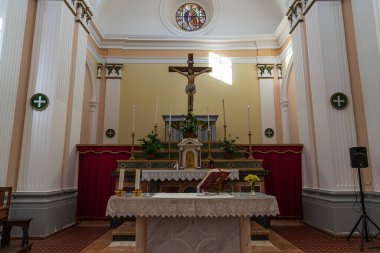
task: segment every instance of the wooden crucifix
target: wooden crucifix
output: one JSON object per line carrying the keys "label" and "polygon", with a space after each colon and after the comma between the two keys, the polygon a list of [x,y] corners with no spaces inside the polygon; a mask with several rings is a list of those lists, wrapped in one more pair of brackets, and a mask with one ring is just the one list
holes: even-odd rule
{"label": "wooden crucifix", "polygon": [[193,111],[193,104],[194,94],[196,93],[195,78],[197,76],[203,73],[208,72],[212,72],[212,68],[210,67],[195,67],[193,66],[194,62],[193,58],[193,54],[188,54],[188,62],[187,60],[188,65],[187,67],[173,66],[169,66],[169,72],[176,72],[188,78],[188,84],[186,85],[185,92],[187,93],[188,97],[188,113],[192,113]]}

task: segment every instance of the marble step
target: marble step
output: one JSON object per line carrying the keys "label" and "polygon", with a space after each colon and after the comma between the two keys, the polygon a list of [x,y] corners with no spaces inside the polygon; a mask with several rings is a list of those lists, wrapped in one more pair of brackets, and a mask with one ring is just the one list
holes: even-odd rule
{"label": "marble step", "polygon": [[112,231],[112,240],[115,241],[135,241],[136,235],[136,223],[134,222],[127,221]]}
{"label": "marble step", "polygon": [[254,221],[252,221],[250,222],[251,240],[254,241],[265,241],[269,240],[269,229],[267,229],[262,226]]}

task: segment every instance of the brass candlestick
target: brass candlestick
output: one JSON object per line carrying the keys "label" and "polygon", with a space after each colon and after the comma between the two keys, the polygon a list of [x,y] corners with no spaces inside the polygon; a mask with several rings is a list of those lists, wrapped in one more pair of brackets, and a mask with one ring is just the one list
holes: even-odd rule
{"label": "brass candlestick", "polygon": [[251,160],[253,159],[252,153],[251,138],[252,135],[250,130],[248,136],[249,134],[249,155],[248,159]]}
{"label": "brass candlestick", "polygon": [[209,128],[208,131],[208,159],[210,160],[212,159],[211,152],[211,132]]}
{"label": "brass candlestick", "polygon": [[142,191],[139,189],[134,189],[136,190],[132,191],[133,195],[132,193],[132,197],[141,197],[142,195]]}
{"label": "brass candlestick", "polygon": [[125,191],[121,189],[117,189],[119,190],[115,190],[115,195],[119,197],[122,197],[124,195]]}
{"label": "brass candlestick", "polygon": [[154,133],[157,134],[157,126],[158,128],[157,123],[155,123],[154,128]]}
{"label": "brass candlestick", "polygon": [[225,124],[223,125],[224,129],[224,140],[226,140],[226,129],[227,125]]}
{"label": "brass candlestick", "polygon": [[130,160],[135,160],[134,153],[134,141],[135,133],[133,130],[131,136],[132,134],[132,142],[131,155]]}
{"label": "brass candlestick", "polygon": [[168,135],[168,157],[170,161],[171,158],[171,134],[169,130]]}

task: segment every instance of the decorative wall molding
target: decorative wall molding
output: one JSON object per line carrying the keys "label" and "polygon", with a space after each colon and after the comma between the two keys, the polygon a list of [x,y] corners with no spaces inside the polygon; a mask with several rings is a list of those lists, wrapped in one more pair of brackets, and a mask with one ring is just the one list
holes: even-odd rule
{"label": "decorative wall molding", "polygon": [[81,24],[86,31],[88,33],[89,33],[89,29],[88,28],[89,22],[92,18],[93,14],[91,10],[91,8],[86,0],[64,0],[66,4],[70,9],[72,13],[76,16],[76,21],[81,23]]}
{"label": "decorative wall molding", "polygon": [[105,65],[106,75],[106,79],[122,79],[123,65],[124,64],[114,64],[106,63]]}
{"label": "decorative wall molding", "polygon": [[273,79],[274,77],[274,65],[272,64],[257,64],[258,76],[259,79],[263,79],[268,78]]}

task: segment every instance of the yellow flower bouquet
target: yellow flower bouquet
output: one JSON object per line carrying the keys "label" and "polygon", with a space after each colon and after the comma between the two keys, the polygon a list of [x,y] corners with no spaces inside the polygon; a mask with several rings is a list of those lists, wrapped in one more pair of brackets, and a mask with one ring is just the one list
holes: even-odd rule
{"label": "yellow flower bouquet", "polygon": [[245,175],[244,180],[247,182],[251,184],[251,195],[253,195],[254,197],[255,193],[254,189],[255,183],[256,183],[260,181],[260,178],[256,175],[250,174],[246,176]]}
{"label": "yellow flower bouquet", "polygon": [[246,181],[252,185],[256,184],[255,183],[260,181],[260,178],[256,175],[250,174],[244,177],[245,182]]}

